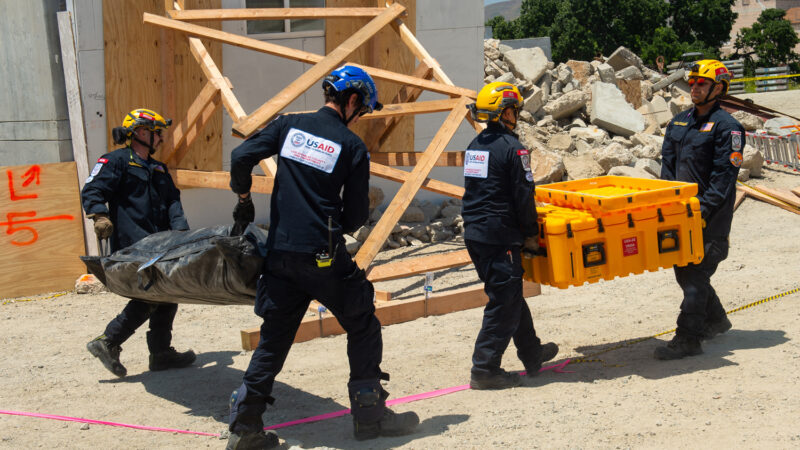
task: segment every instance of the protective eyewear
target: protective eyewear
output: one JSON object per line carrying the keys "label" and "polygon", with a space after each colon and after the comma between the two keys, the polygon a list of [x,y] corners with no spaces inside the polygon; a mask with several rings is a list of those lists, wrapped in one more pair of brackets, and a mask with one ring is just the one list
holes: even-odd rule
{"label": "protective eyewear", "polygon": [[688,83],[691,87],[692,86],[696,84],[697,86],[702,87],[706,85],[708,83],[710,83],[710,81],[704,78],[700,77],[691,77],[688,79]]}

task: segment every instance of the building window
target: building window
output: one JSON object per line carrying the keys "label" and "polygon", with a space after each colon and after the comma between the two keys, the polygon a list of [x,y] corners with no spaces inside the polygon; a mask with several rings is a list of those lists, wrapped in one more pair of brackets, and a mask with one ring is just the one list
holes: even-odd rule
{"label": "building window", "polygon": [[[324,29],[325,19],[287,19],[285,20],[250,20],[246,22],[246,31],[247,35],[266,34],[274,35],[277,34],[295,36],[323,35]],[[325,7],[325,0],[245,0],[245,8],[318,8]]]}

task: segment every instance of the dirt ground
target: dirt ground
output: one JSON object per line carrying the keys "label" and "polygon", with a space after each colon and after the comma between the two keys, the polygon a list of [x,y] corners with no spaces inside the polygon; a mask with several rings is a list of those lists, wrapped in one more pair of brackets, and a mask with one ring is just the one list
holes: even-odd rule
{"label": "dirt ground", "polygon": [[[423,420],[416,434],[359,443],[351,438],[350,416],[279,429],[285,447],[316,448],[681,448],[703,446],[711,448],[797,448],[800,444],[800,400],[795,391],[800,380],[800,293],[793,293],[732,313],[733,330],[704,345],[705,354],[670,363],[652,359],[653,349],[672,335],[646,340],[593,357],[602,361],[566,365],[567,373],[545,372],[518,388],[494,392],[469,390],[393,407],[399,411],[415,410]],[[69,295],[0,301],[0,409],[221,434],[226,428],[229,393],[239,385],[252,353],[241,351],[239,330],[260,324],[250,307],[182,305],[175,321],[174,344],[179,350],[192,347],[199,355],[192,368],[150,374],[143,329],[123,345],[122,359],[130,376],[120,380],[112,376],[83,347],[122,309],[126,300],[113,294]],[[528,298],[539,336],[562,347],[556,362],[584,356],[674,328],[681,296],[671,269],[561,290],[544,286],[542,295]],[[749,198],[735,212],[729,258],[722,263],[712,281],[728,310],[799,288],[800,216]],[[467,383],[471,353],[482,315],[481,308],[384,327],[384,369],[393,376],[386,388],[394,399]],[[295,345],[275,386],[276,404],[268,409],[264,420],[270,425],[347,408],[346,337],[334,336]],[[224,448],[226,441],[215,437],[151,431],[0,414],[0,448]],[[435,293],[474,284],[476,278],[471,266],[436,273]],[[760,183],[773,187],[792,188],[800,186],[800,176],[782,169],[768,169]],[[404,297],[421,294],[422,276],[377,285]],[[399,255],[462,248],[455,242],[381,254],[383,260]],[[523,369],[511,346],[503,364],[509,370]]]}

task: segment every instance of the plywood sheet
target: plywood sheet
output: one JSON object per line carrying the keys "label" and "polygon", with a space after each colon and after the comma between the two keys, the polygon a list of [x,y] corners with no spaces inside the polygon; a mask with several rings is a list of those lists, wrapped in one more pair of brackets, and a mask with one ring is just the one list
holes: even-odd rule
{"label": "plywood sheet", "polygon": [[0,298],[9,298],[72,289],[75,281],[86,270],[78,257],[84,254],[84,242],[76,166],[74,162],[65,163],[0,167],[0,174],[3,180],[0,192],[0,248]]}
{"label": "plywood sheet", "polygon": [[[386,27],[352,54],[348,61],[389,70],[405,74],[412,74],[416,66],[415,58],[409,49],[403,44],[395,31],[390,27]],[[350,18],[346,19],[327,19],[325,32],[326,54],[333,50],[342,42],[367,23],[369,19],[359,18]],[[392,152],[405,152],[414,150],[414,117],[406,117],[401,119],[389,138],[385,142],[379,151]],[[390,103],[402,86],[398,84],[380,80],[376,82],[379,94],[379,101],[385,104]],[[326,0],[326,7],[368,7],[383,6],[385,2],[374,0]],[[400,18],[413,33],[416,29],[416,0],[398,0],[394,3],[402,4],[406,9],[406,15]],[[364,139],[370,123],[363,123],[354,125],[353,130]]]}
{"label": "plywood sheet", "polygon": [[[111,139],[111,129],[121,124],[126,113],[136,108],[151,108],[178,122],[182,118],[207,81],[202,71],[189,50],[188,40],[182,35],[168,36],[156,27],[144,24],[141,18],[145,12],[161,15],[165,15],[164,0],[120,0],[111,8],[103,8],[103,26],[105,50],[106,105],[107,117],[107,140],[109,150],[117,147]],[[222,169],[222,114],[219,110],[203,129],[178,167],[210,171]],[[185,0],[186,9],[221,8],[221,0]],[[221,44],[205,40],[203,42],[218,66],[222,67],[222,51]],[[171,68],[162,50],[162,46],[172,47]],[[197,22],[201,25],[219,29],[221,23]],[[159,158],[163,149],[154,157]]]}

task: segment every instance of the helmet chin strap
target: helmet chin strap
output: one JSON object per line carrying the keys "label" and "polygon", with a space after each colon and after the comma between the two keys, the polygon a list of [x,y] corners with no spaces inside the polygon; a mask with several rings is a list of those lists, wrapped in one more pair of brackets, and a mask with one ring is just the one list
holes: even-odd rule
{"label": "helmet chin strap", "polygon": [[155,147],[153,146],[154,140],[154,134],[151,130],[150,137],[150,142],[148,143],[144,141],[143,141],[136,136],[134,132],[133,136],[133,140],[143,145],[149,149],[149,155],[153,155],[156,151]]}
{"label": "helmet chin strap", "polygon": [[698,103],[695,104],[698,106],[705,106],[705,105],[717,100],[721,94],[713,98],[709,98],[711,95],[714,89],[714,88],[719,84],[715,82],[711,82],[711,86],[705,98],[702,102]]}
{"label": "helmet chin strap", "polygon": [[514,122],[510,122],[506,120],[503,119],[503,113],[499,116],[498,120],[503,124],[510,130],[512,131],[516,128],[517,124],[518,116],[518,109],[514,109],[515,116],[515,120]]}

